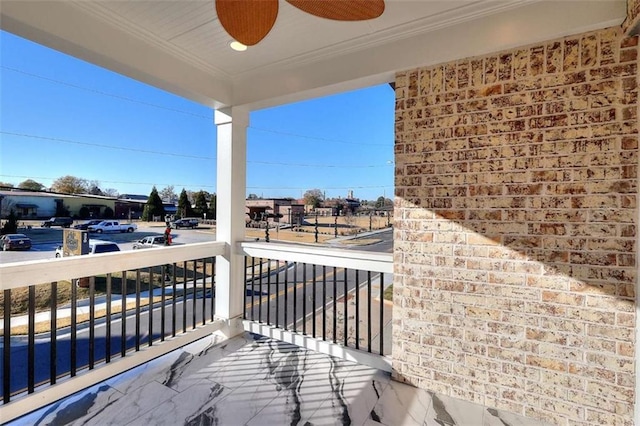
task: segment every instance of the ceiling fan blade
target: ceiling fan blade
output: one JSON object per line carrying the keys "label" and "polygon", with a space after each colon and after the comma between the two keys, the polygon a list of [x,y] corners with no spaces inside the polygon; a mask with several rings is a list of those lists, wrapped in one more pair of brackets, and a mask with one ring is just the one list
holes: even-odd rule
{"label": "ceiling fan blade", "polygon": [[278,0],[215,0],[215,6],[219,21],[226,31],[236,40],[247,46],[251,46],[256,44],[266,36],[274,25],[278,12]]}
{"label": "ceiling fan blade", "polygon": [[319,17],[335,20],[344,21],[353,21],[373,19],[379,17],[384,11],[385,7],[384,0],[287,0],[288,3],[306,12]]}

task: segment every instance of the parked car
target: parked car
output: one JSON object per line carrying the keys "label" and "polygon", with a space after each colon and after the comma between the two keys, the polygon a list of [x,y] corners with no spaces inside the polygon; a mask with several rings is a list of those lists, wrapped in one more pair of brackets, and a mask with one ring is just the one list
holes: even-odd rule
{"label": "parked car", "polygon": [[0,246],[3,251],[14,250],[29,250],[32,245],[30,238],[23,234],[8,234],[0,236]]}
{"label": "parked car", "polygon": [[70,228],[73,223],[73,219],[70,217],[53,217],[49,219],[42,222],[41,226],[44,227],[48,228],[54,226],[59,226],[65,228]]}
{"label": "parked car", "polygon": [[[99,240],[89,239],[89,252],[86,254],[97,254],[113,252],[119,252],[120,250],[119,246],[115,243],[110,241]],[[74,278],[71,282],[75,285],[82,288],[88,288],[90,285],[90,277],[84,277],[82,278]],[[59,258],[64,256],[63,248],[62,246],[58,246],[55,251],[55,257]]]}
{"label": "parked car", "polygon": [[197,227],[199,223],[198,219],[179,219],[172,222],[171,223],[172,227],[177,229],[182,228],[190,228],[192,229]]}
{"label": "parked car", "polygon": [[[121,251],[119,247],[115,242],[100,240],[89,239],[89,252],[86,254],[96,254]],[[58,246],[55,251],[55,257],[58,258],[63,257],[64,255],[62,246]]]}
{"label": "parked car", "polygon": [[162,236],[148,236],[141,239],[133,244],[133,249],[142,249],[155,247],[164,246],[165,244],[165,238]]}
{"label": "parked car", "polygon": [[102,220],[89,220],[89,221],[79,224],[74,225],[74,229],[87,230],[89,226],[95,225],[99,224]]}
{"label": "parked car", "polygon": [[122,232],[120,233],[128,232],[130,233],[137,229],[137,225],[132,223],[121,223],[117,221],[111,220],[104,220],[97,224],[88,226],[88,231],[91,232],[103,233],[104,232]]}

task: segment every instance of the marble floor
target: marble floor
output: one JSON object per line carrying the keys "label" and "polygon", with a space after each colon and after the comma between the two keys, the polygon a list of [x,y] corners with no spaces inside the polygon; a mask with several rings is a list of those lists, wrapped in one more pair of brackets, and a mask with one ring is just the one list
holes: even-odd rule
{"label": "marble floor", "polygon": [[481,426],[538,426],[541,422],[411,387],[391,380],[388,373],[257,335],[247,333],[226,342],[215,336],[208,337],[14,421],[8,425],[233,425],[385,425],[389,426],[410,425],[445,426],[458,425]]}

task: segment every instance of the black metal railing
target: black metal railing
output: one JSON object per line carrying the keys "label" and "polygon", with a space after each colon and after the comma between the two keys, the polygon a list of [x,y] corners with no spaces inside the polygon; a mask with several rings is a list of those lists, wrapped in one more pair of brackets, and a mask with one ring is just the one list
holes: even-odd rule
{"label": "black metal railing", "polygon": [[385,303],[384,292],[386,284],[390,282],[390,274],[292,261],[282,261],[265,258],[245,257],[245,295],[244,319],[294,332],[376,354],[390,355],[389,334],[391,324],[391,302]]}
{"label": "black metal railing", "polygon": [[80,371],[89,370],[139,351],[143,348],[214,321],[215,309],[215,257],[206,257],[177,263],[158,265],[66,281],[56,281],[51,283],[4,290],[2,294],[3,319],[2,354],[2,398],[5,405],[15,396],[21,393],[32,393],[41,385],[54,384],[62,378],[76,376]]}

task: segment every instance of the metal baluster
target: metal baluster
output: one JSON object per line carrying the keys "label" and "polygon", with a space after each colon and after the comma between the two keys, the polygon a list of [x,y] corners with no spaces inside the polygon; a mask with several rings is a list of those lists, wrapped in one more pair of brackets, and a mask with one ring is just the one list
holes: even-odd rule
{"label": "metal baluster", "polygon": [[[50,312],[50,380],[50,384],[55,384],[57,380],[57,282],[52,282],[51,285]],[[5,311],[5,317],[7,312]],[[4,334],[10,334],[9,332]]]}
{"label": "metal baluster", "polygon": [[303,315],[302,320],[303,330],[303,334],[307,335],[306,330],[306,307],[307,303],[306,288],[306,263],[303,263],[303,305],[302,303],[303,309]]}
{"label": "metal baluster", "polygon": [[33,393],[35,385],[35,285],[28,286],[28,393]]}
{"label": "metal baluster", "polygon": [[197,296],[197,260],[193,260],[193,272],[194,276],[193,280],[192,303],[192,329],[196,330],[197,324],[197,299],[196,294]]}
{"label": "metal baluster", "polygon": [[275,297],[276,307],[275,324],[276,328],[280,327],[279,326],[279,305],[280,307],[279,296],[279,263],[277,263],[276,266],[276,271],[275,278],[276,276]]}
{"label": "metal baluster", "polygon": [[89,368],[90,370],[94,368],[95,356],[95,279],[91,278],[89,281],[89,343]]}
{"label": "metal baluster", "polygon": [[296,332],[297,330],[297,277],[298,263],[294,261],[293,274],[293,301],[293,331]]}
{"label": "metal baluster", "polygon": [[259,258],[259,295],[258,316],[258,320],[261,324],[263,320],[262,317],[262,312],[263,290],[262,286],[263,280],[262,276],[263,274],[263,267],[262,258]]}
{"label": "metal baluster", "polygon": [[288,273],[288,261],[285,261],[285,265],[284,286],[285,291],[284,294],[284,329],[287,330],[288,328]]}
{"label": "metal baluster", "polygon": [[3,400],[4,404],[10,403],[11,387],[10,389],[11,381],[11,323],[11,290],[7,288],[4,292],[4,299],[3,338]]}
{"label": "metal baluster", "polygon": [[326,289],[327,285],[326,276],[326,267],[324,264],[322,267],[322,339],[326,341],[326,308],[327,302]]}
{"label": "metal baluster", "polygon": [[183,261],[183,271],[182,278],[183,284],[182,313],[182,330],[185,334],[187,330],[187,298],[188,300],[187,293],[187,261]]}
{"label": "metal baluster", "polygon": [[367,271],[367,332],[368,352],[371,352],[371,308],[372,290],[371,271]]}
{"label": "metal baluster", "polygon": [[359,270],[356,270],[355,273],[355,349],[359,349],[359,333],[360,323],[359,319],[360,307],[360,297]]}
{"label": "metal baluster", "polygon": [[206,325],[206,275],[207,259],[203,257],[202,262],[203,262],[202,269],[202,316],[201,314],[202,321],[202,325]]}
{"label": "metal baluster", "polygon": [[337,268],[333,266],[333,275],[334,273],[333,280],[333,342],[336,343],[337,341]]}
{"label": "metal baluster", "polygon": [[312,283],[312,335],[315,339],[316,335],[316,321],[315,317],[316,307],[316,266],[315,263],[312,267],[313,278]]}
{"label": "metal baluster", "polygon": [[384,274],[380,272],[380,301],[379,324],[379,337],[380,341],[379,345],[380,345],[379,351],[380,355],[383,355],[384,329],[384,299]]}
{"label": "metal baluster", "polygon": [[149,270],[149,276],[148,291],[149,295],[148,306],[148,310],[149,314],[148,315],[149,327],[148,332],[149,330],[148,346],[152,346],[153,342],[153,297],[154,299],[153,292],[154,291],[153,280],[154,276],[153,271],[153,267],[149,267],[148,272]]}
{"label": "metal baluster", "polygon": [[72,281],[71,282],[71,316],[70,357],[70,376],[73,377],[76,375],[77,351],[77,320],[76,316],[77,312],[77,284]]}
{"label": "metal baluster", "polygon": [[127,308],[126,304],[127,290],[127,271],[122,271],[121,288],[121,344],[121,356],[124,357],[126,356],[126,321],[127,317],[126,312]]}
{"label": "metal baluster", "polygon": [[106,279],[106,299],[105,332],[106,336],[105,343],[105,362],[108,363],[111,361],[111,335],[112,305],[112,274],[108,272]]}
{"label": "metal baluster", "polygon": [[253,322],[255,319],[255,258],[251,256],[251,311],[251,318],[250,318]]}
{"label": "metal baluster", "polygon": [[140,269],[136,269],[135,292],[136,296],[135,307],[135,350],[138,351],[140,350],[140,313],[141,297],[140,299],[141,288]]}
{"label": "metal baluster", "polygon": [[348,269],[345,268],[343,271],[344,283],[343,311],[344,341],[344,346],[347,347],[348,345],[348,286]]}
{"label": "metal baluster", "polygon": [[267,307],[266,305],[267,311],[267,319],[266,323],[269,325],[271,324],[270,307],[271,297],[271,259],[267,259]]}
{"label": "metal baluster", "polygon": [[165,335],[166,329],[165,325],[166,317],[166,307],[165,309],[166,297],[165,279],[167,272],[166,265],[161,265],[161,275],[160,279],[161,291],[161,311],[160,309],[161,317],[161,321],[160,328],[161,326],[160,335],[160,340],[163,341],[165,340]]}
{"label": "metal baluster", "polygon": [[172,285],[172,337],[176,337],[176,328],[177,314],[176,310],[177,306],[177,289],[176,280],[177,268],[176,263],[171,264],[172,271],[172,275],[171,279]]}

